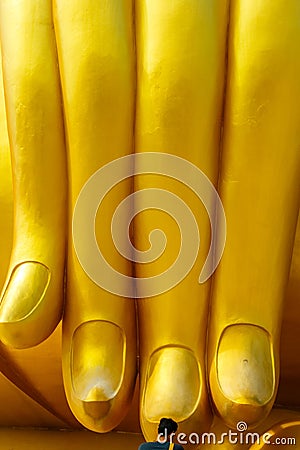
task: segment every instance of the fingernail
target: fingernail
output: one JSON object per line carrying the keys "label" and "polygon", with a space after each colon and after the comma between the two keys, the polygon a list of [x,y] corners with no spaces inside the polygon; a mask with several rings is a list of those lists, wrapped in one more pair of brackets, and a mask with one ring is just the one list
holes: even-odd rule
{"label": "fingernail", "polygon": [[116,396],[121,386],[124,374],[124,349],[125,345],[123,332],[120,327],[110,322],[98,320],[82,323],[76,330],[73,335],[71,351],[72,356],[71,365],[71,375],[73,390],[75,397],[85,403],[84,406],[86,413],[93,417],[101,417],[109,411],[108,403]]}
{"label": "fingernail", "polygon": [[243,420],[250,424],[263,420],[268,409],[268,405],[274,396],[275,388],[275,378],[274,361],[270,335],[262,328],[254,325],[244,324],[230,325],[222,334],[219,344],[216,357],[216,371],[219,388],[213,382],[211,385],[213,399],[220,414],[227,422],[231,420],[236,424],[236,421]]}
{"label": "fingernail", "polygon": [[41,263],[33,261],[34,262],[24,262],[15,267],[11,275],[11,277],[3,295],[0,307],[0,321],[4,323],[7,322],[16,322],[24,319],[34,311],[42,300],[47,289],[50,279],[50,272],[48,268]]}

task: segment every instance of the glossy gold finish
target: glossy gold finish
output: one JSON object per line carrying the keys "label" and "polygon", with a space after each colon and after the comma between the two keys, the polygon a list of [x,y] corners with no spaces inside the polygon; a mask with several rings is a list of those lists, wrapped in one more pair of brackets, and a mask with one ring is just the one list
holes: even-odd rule
{"label": "glossy gold finish", "polygon": [[4,82],[9,137],[12,156],[14,196],[14,240],[9,270],[1,298],[0,313],[0,327],[1,339],[4,343],[20,348],[36,345],[50,335],[60,319],[62,306],[65,241],[66,194],[66,174],[64,138],[58,72],[56,62],[56,54],[52,22],[51,1],[15,1],[1,1],[1,34]]}
{"label": "glossy gold finish", "polygon": [[[8,136],[3,82],[2,63],[2,55],[0,54],[0,133],[0,169],[1,173],[0,180],[0,199],[1,211],[0,232],[0,236],[2,236],[0,250],[1,257],[0,264],[0,289],[2,289],[9,264],[9,260],[12,246],[13,228],[13,204],[12,181],[12,176],[10,156],[10,149]],[[0,51],[1,53],[1,44],[0,46]]]}
{"label": "glossy gold finish", "polygon": [[[160,416],[173,416],[179,422],[179,432],[202,434],[215,431],[217,437],[228,430],[226,424],[236,430],[238,420],[261,434],[268,430],[273,437],[299,436],[299,413],[276,409],[273,403],[299,409],[299,364],[300,220],[294,239],[299,206],[300,147],[300,8],[297,0],[0,0],[6,110],[2,90],[0,99],[0,283],[7,277],[0,302],[0,338],[3,343],[26,348],[46,338],[60,318],[68,204],[67,286],[61,349],[61,327],[45,342],[24,351],[0,344],[0,426],[84,427],[103,434],[115,428],[124,432],[139,432],[138,394],[140,398],[140,422],[145,439],[154,439]],[[98,244],[107,259],[121,274],[149,277],[169,268],[176,258],[180,244],[178,225],[164,211],[142,211],[135,219],[130,233],[138,250],[149,250],[149,232],[162,227],[169,241],[162,256],[150,264],[134,264],[119,255],[111,238],[110,222],[117,205],[134,190],[157,187],[174,192],[193,210],[202,236],[199,256],[189,275],[171,290],[152,298],[143,298],[143,291],[137,292],[138,328],[137,340],[135,301],[112,295],[90,280],[77,259],[72,241],[72,216],[80,190],[94,172],[116,158],[135,152],[168,152],[191,161],[218,184],[228,223],[226,251],[212,283],[197,284],[210,245],[210,226],[205,208],[187,186],[166,177],[141,175],[115,186],[98,210],[95,229]],[[13,445],[19,448],[137,447],[143,435],[110,433],[101,435],[95,433],[0,430],[0,450]],[[12,196],[8,151],[11,150],[15,201],[14,241],[12,246]],[[136,392],[130,409],[135,384],[137,354],[139,351],[140,392]],[[227,449],[267,447],[226,442],[221,447]],[[143,207],[143,198],[130,205],[138,210]],[[280,327],[283,320],[282,348],[279,354]],[[64,109],[65,133],[60,109]],[[10,249],[13,248],[10,265],[8,263]],[[61,358],[66,399],[63,390]]]}
{"label": "glossy gold finish", "polygon": [[[6,347],[0,343],[0,369],[1,375],[0,388],[1,403],[0,424],[8,426],[63,426],[67,423],[73,426],[78,426],[68,409],[63,390],[61,372],[60,329],[58,329],[45,341],[37,347],[19,350]],[[0,233],[0,268],[0,284],[2,288],[9,265],[10,252],[12,247],[13,227],[13,202],[11,164],[2,78],[2,61],[0,61],[1,82],[0,97],[0,111],[1,116],[0,123],[0,174],[0,199],[1,208]],[[6,409],[9,404],[9,413]],[[24,294],[27,295],[27,288]]]}
{"label": "glossy gold finish", "polygon": [[[231,12],[231,24],[229,38],[228,77],[224,129],[224,139],[220,180],[220,191],[226,213],[228,228],[226,248],[215,278],[212,297],[208,360],[208,366],[212,397],[218,411],[226,422],[232,426],[239,420],[244,420],[250,425],[255,425],[266,417],[275,399],[279,377],[279,343],[284,297],[288,279],[299,201],[300,155],[299,146],[300,124],[300,89],[299,85],[300,67],[300,10],[298,1],[264,1],[233,1]],[[228,379],[228,366],[233,364],[235,375]]]}
{"label": "glossy gold finish", "polygon": [[[29,427],[37,427],[41,426],[46,427],[63,427],[65,426],[64,422],[60,420],[49,412],[18,388],[1,373],[0,376],[0,384],[1,400],[2,398],[0,409],[1,425],[5,427],[11,427],[16,426],[20,427],[24,426]],[[0,440],[0,450],[2,443]]]}
{"label": "glossy gold finish", "polygon": [[[177,0],[171,3],[159,0],[139,0],[136,4],[136,31],[138,88],[136,118],[136,152],[167,152],[188,159],[206,174],[213,182],[217,181],[225,70],[225,46],[228,21],[228,5],[226,1],[221,3],[217,1],[207,2],[189,1],[188,8],[185,1]],[[136,177],[135,190],[156,187],[174,192],[189,205],[196,217],[201,231],[201,248],[196,263],[186,278],[171,290],[151,298],[138,300],[141,360],[140,368],[141,382],[141,399],[140,412],[142,429],[147,439],[156,438],[158,420],[163,416],[170,416],[179,422],[183,431],[208,429],[211,419],[205,372],[205,350],[210,282],[199,285],[198,278],[207,255],[210,241],[210,224],[204,207],[194,194],[185,186],[167,177],[150,175]],[[176,225],[167,213],[150,210],[138,214],[134,227],[134,240],[138,250],[146,250],[149,244],[148,234],[156,228],[163,228],[169,242],[163,256],[151,264],[137,264],[136,272],[139,277],[149,277],[168,269],[174,261],[180,248],[180,236]],[[135,204],[137,209],[143,209],[143,200]],[[161,163],[160,169],[163,174],[168,168]],[[143,298],[143,290],[137,294]]]}
{"label": "glossy gold finish", "polygon": [[[133,15],[131,0],[120,0],[117,7],[112,3],[87,0],[83,9],[81,0],[69,2],[56,0],[54,4],[55,10],[55,21],[66,123],[66,135],[68,144],[69,196],[69,235],[66,304],[63,329],[63,365],[65,390],[71,409],[80,422],[92,431],[105,432],[115,427],[127,412],[134,390],[136,371],[136,330],[134,301],[115,296],[98,287],[87,275],[77,259],[72,240],[72,216],[77,197],[84,184],[95,171],[114,159],[133,152],[134,88]],[[110,222],[114,207],[131,192],[131,182],[127,180],[113,191],[110,197],[100,207],[96,224],[96,236],[105,255],[112,260],[112,264],[129,275],[133,267],[115,251],[111,237]]]}

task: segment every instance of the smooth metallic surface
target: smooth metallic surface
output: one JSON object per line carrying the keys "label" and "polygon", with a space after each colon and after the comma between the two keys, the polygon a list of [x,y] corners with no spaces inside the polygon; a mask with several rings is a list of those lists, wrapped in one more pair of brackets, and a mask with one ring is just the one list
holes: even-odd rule
{"label": "smooth metallic surface", "polygon": [[[137,80],[138,84],[136,117],[135,152],[168,152],[185,158],[193,163],[207,175],[213,183],[217,182],[225,72],[225,48],[228,19],[228,2],[183,1],[165,2],[158,0],[138,0],[136,6]],[[198,279],[209,249],[210,237],[210,224],[204,206],[189,188],[167,177],[150,175],[135,178],[135,189],[146,189],[153,186],[176,193],[191,209],[197,221],[201,235],[201,245],[197,260],[189,274],[173,289],[149,299],[138,300],[141,357],[140,372],[141,408],[140,413],[142,430],[148,439],[155,438],[159,417],[166,415],[177,417],[184,432],[208,429],[212,417],[208,397],[205,370],[205,356],[210,280],[200,286]],[[149,210],[137,215],[134,227],[134,242],[138,249],[146,250],[148,246],[148,236],[151,230],[161,227],[168,239],[168,244],[162,257],[152,264],[136,264],[136,275],[149,277],[167,270],[177,257],[181,245],[190,245],[179,235],[179,228],[168,214],[164,211]],[[162,162],[160,166],[161,173],[169,172]],[[143,208],[142,200],[134,207]]]}
{"label": "smooth metallic surface", "polygon": [[[70,433],[4,429],[0,430],[0,449],[16,448],[71,449],[86,447],[134,448],[141,442],[140,425],[145,439],[154,439],[160,416],[173,416],[179,423],[179,432],[199,434],[212,431],[219,437],[242,420],[261,435],[267,430],[274,437],[300,436],[299,413],[286,410],[300,407],[299,379],[300,375],[299,344],[300,241],[299,200],[300,158],[300,3],[296,0],[238,0],[228,1],[200,0],[118,0],[54,0],[0,0],[0,28],[4,82],[0,98],[0,283],[3,288],[0,307],[0,426],[55,427],[73,429]],[[80,190],[92,174],[110,160],[135,152],[169,152],[193,162],[218,186],[228,224],[226,250],[212,283],[197,284],[210,245],[210,224],[204,207],[184,185],[166,177],[147,175],[117,185],[98,210],[95,231],[98,244],[111,264],[128,276],[153,276],[169,268],[180,249],[180,229],[165,211],[149,210],[139,213],[128,233],[140,252],[149,250],[149,233],[159,227],[167,234],[166,250],[152,264],[134,264],[117,253],[111,238],[110,220],[119,203],[136,189],[161,188],[180,196],[193,211],[199,225],[201,244],[197,261],[188,276],[171,290],[155,297],[135,301],[108,294],[89,279],[76,258],[71,235],[72,212]],[[68,217],[67,276],[63,330],[59,328],[49,337],[61,314],[67,211]],[[234,444],[227,439],[222,449],[265,448],[267,444]],[[102,433],[116,428],[126,433],[98,434],[73,430],[82,427]],[[12,156],[14,201],[12,195],[9,150]],[[14,238],[12,242],[12,200],[15,208]],[[131,212],[144,204],[142,195],[138,204],[130,203]],[[138,367],[140,388],[133,393]],[[206,441],[200,448],[213,448]]]}
{"label": "smooth metallic surface", "polygon": [[[34,346],[49,336],[60,320],[63,296],[63,288],[66,212],[66,175],[64,138],[59,80],[56,57],[51,7],[51,1],[28,1],[14,0],[1,2],[0,23],[3,71],[8,130],[12,160],[14,199],[14,240],[10,263],[4,288],[1,295],[0,318],[0,330],[2,342],[20,348]],[[33,292],[29,302],[26,292],[27,288]],[[44,280],[45,269],[48,274],[48,281]],[[16,298],[14,293],[18,291]]]}
{"label": "smooth metallic surface", "polygon": [[[224,123],[224,135],[220,181],[220,193],[226,213],[228,228],[226,248],[215,278],[212,296],[208,351],[208,368],[212,398],[219,413],[229,425],[234,426],[237,419],[244,420],[250,425],[254,426],[265,418],[274,403],[279,379],[279,343],[285,292],[287,284],[299,205],[300,151],[300,6],[298,1],[261,1],[243,0],[233,2],[231,9],[231,23],[228,45],[228,77]],[[249,376],[257,380],[249,386],[245,383],[241,400],[237,401],[238,387],[243,381],[243,370],[238,370],[230,382],[227,376],[227,366],[231,364],[231,352],[223,356],[217,353],[222,350],[225,329],[237,323],[249,328],[247,333],[238,336],[232,331],[232,346],[239,353],[240,360],[249,359]],[[259,350],[253,344],[250,356],[247,351],[249,339],[256,343],[258,338],[254,325],[261,327],[270,337],[269,345],[262,342]],[[255,361],[261,357],[268,362],[266,370],[255,371]],[[262,397],[269,401],[260,401],[261,377],[266,390]],[[234,414],[228,414],[228,410],[235,410]],[[229,347],[228,338],[225,347]]]}
{"label": "smooth metallic surface", "polygon": [[[136,326],[134,301],[114,295],[102,289],[89,278],[78,261],[72,241],[72,217],[75,203],[83,185],[95,171],[113,159],[132,153],[133,144],[135,74],[135,59],[133,43],[133,5],[131,0],[123,0],[116,2],[103,2],[87,0],[83,9],[81,0],[70,1],[56,0],[54,4],[54,20],[57,39],[65,116],[69,179],[69,227],[66,304],[63,327],[63,367],[65,391],[71,408],[77,419],[89,429],[100,432],[109,431],[117,425],[126,414],[132,398],[136,375]],[[96,237],[103,253],[115,267],[129,276],[133,269],[129,261],[120,257],[111,240],[110,221],[114,210],[120,201],[132,192],[131,180],[125,180],[104,199],[96,218]]]}

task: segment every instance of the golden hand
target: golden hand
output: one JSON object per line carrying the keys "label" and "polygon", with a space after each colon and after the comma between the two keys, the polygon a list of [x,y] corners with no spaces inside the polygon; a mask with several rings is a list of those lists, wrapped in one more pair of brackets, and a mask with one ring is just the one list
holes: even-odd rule
{"label": "golden hand", "polygon": [[[300,41],[297,1],[259,4],[253,1],[233,2],[230,11],[226,2],[175,1],[171,5],[160,0],[137,0],[134,11],[130,0],[120,0],[117,8],[111,3],[72,1],[55,0],[54,19],[65,121],[66,151],[64,146],[58,75],[52,23],[51,2],[1,2],[1,32],[8,125],[14,169],[15,215],[15,239],[10,267],[0,309],[2,341],[17,347],[35,345],[48,336],[58,322],[62,296],[67,180],[69,199],[67,278],[62,351],[65,390],[71,409],[80,422],[89,429],[105,432],[115,427],[126,414],[133,392],[136,373],[136,322],[134,301],[104,291],[89,278],[77,260],[71,236],[72,214],[81,188],[96,170],[115,159],[133,152],[169,152],[193,162],[216,184],[219,173],[219,186],[228,224],[226,249],[212,287],[210,280],[200,285],[197,280],[208,251],[210,240],[210,225],[205,209],[193,193],[173,180],[150,175],[135,177],[134,190],[158,187],[178,193],[193,210],[201,232],[201,248],[193,269],[176,287],[155,297],[137,299],[140,360],[140,412],[142,429],[147,438],[155,437],[157,422],[162,415],[171,415],[180,422],[182,431],[208,430],[212,418],[209,395],[223,421],[233,426],[241,419],[254,427],[266,417],[273,405],[279,380],[279,332],[298,210],[299,148],[299,59]],[[172,219],[162,212],[145,211],[135,218],[132,236],[137,249],[147,250],[149,233],[161,222],[173,245],[153,265],[136,264],[134,270],[138,277],[150,277],[170,266],[180,245],[178,231]],[[132,192],[133,185],[127,180],[114,189],[99,211],[96,222],[96,233],[100,247],[118,271],[133,276],[133,265],[118,255],[111,242],[110,219],[118,203]],[[68,162],[68,178],[64,175],[66,170],[65,154]],[[229,15],[230,19],[228,43],[226,48]],[[137,207],[144,208],[142,198]],[[142,288],[137,296],[144,297]]]}

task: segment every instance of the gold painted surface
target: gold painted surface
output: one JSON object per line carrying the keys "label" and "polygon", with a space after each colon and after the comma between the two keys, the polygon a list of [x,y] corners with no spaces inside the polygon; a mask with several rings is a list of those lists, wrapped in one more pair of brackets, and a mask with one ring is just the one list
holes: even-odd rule
{"label": "gold painted surface", "polygon": [[60,420],[37,403],[31,398],[19,389],[0,372],[0,393],[1,397],[0,410],[0,415],[1,427],[12,427],[16,426],[23,427],[49,427],[58,428],[65,427],[64,422]]}
{"label": "gold painted surface", "polygon": [[[122,0],[117,3],[87,0],[83,9],[81,0],[69,2],[58,0],[54,2],[54,21],[57,40],[66,125],[69,180],[69,237],[72,233],[72,216],[77,197],[83,185],[95,171],[113,159],[133,153],[134,93],[135,85],[133,35],[133,4],[131,0]],[[134,301],[118,297],[100,288],[90,279],[82,268],[76,256],[71,237],[68,244],[66,303],[63,327],[63,366],[65,391],[73,413],[84,426],[95,431],[105,432],[115,427],[125,415],[132,399],[136,375],[136,329]],[[102,251],[121,272],[130,275],[133,267],[126,258],[119,258],[111,239],[110,220],[114,207],[132,191],[130,180],[125,180],[121,185],[116,187],[99,208],[96,224],[96,236]]]}
{"label": "gold painted surface", "polygon": [[[225,66],[228,15],[227,2],[176,1],[169,4],[156,0],[137,0],[134,10],[131,0],[122,0],[115,9],[112,2],[76,2],[54,1],[54,23],[59,54],[55,53],[51,1],[1,0],[1,35],[4,59],[8,127],[14,169],[15,235],[11,264],[6,275],[12,241],[12,196],[5,111],[1,102],[0,206],[1,210],[0,235],[1,262],[0,280],[9,279],[17,266],[25,271],[3,291],[1,341],[22,347],[37,343],[49,334],[57,322],[62,295],[66,201],[64,191],[69,181],[69,232],[66,298],[62,351],[60,329],[38,346],[23,350],[0,346],[0,425],[9,426],[85,427],[103,433],[115,427],[123,431],[139,431],[138,410],[145,438],[154,438],[159,417],[172,414],[180,423],[180,432],[209,432],[212,413],[218,413],[223,420],[214,418],[211,430],[226,430],[225,422],[234,428],[239,419],[261,432],[271,429],[280,437],[282,422],[294,435],[299,435],[298,413],[277,410],[273,405],[279,384],[276,404],[299,409],[299,314],[300,270],[299,223],[291,259],[299,202],[299,94],[300,10],[298,1],[231,1],[227,62]],[[106,293],[92,282],[79,265],[70,237],[72,212],[79,192],[88,177],[110,160],[133,152],[168,151],[196,163],[216,185],[220,173],[220,190],[228,222],[227,246],[212,288],[212,302],[209,309],[209,282],[200,287],[196,281],[208,250],[211,229],[202,204],[194,211],[200,226],[202,247],[196,263],[188,277],[172,290],[153,299],[138,300],[140,396],[137,388],[131,405],[136,375],[136,323],[134,302]],[[19,448],[85,448],[84,437],[92,445],[138,447],[142,436],[86,433],[65,434],[0,430],[0,450],[15,441]],[[163,213],[146,211],[138,216],[132,233],[136,246],[146,249],[148,233],[161,223],[173,245],[154,265],[134,267],[137,275],[150,275],[167,267],[177,254],[179,235],[174,222]],[[132,183],[124,182],[117,186],[101,207],[96,217],[96,234],[100,248],[117,269],[130,276],[134,266],[118,256],[110,237],[110,218],[117,204],[132,191]],[[193,210],[197,199],[178,183],[150,176],[135,178],[135,189],[156,185],[180,194]],[[65,152],[57,67],[59,61],[67,145],[68,179],[65,175]],[[38,273],[41,266],[51,271],[49,288],[42,272]],[[63,389],[61,355],[64,367],[64,385],[69,407]],[[218,141],[222,136],[222,160]],[[282,326],[281,354],[278,345]],[[208,354],[205,333],[209,330]],[[13,405],[8,415],[6,404]],[[221,119],[224,102],[224,126]]]}
{"label": "gold painted surface", "polygon": [[[4,97],[3,80],[1,58],[0,60],[0,168],[1,172],[0,181],[0,197],[1,211],[0,230],[1,242],[0,253],[1,257],[0,262],[0,289],[2,289],[8,268],[10,255],[12,244],[12,238],[13,232],[12,228],[13,222],[13,203],[12,180],[11,162],[10,155],[10,150],[7,129],[7,123]],[[0,47],[0,54],[1,52],[1,45]]]}
{"label": "gold painted surface", "polygon": [[[224,254],[215,276],[212,296],[208,354],[209,381],[213,400],[220,415],[232,426],[239,420],[244,420],[250,425],[255,426],[267,416],[275,399],[279,378],[279,345],[281,325],[299,205],[300,153],[299,149],[300,99],[300,59],[294,55],[300,55],[300,13],[299,2],[246,1],[233,1],[231,9],[231,23],[228,44],[228,66],[222,159],[219,188],[227,219],[227,239]],[[232,333],[232,349],[220,360],[219,350],[222,345],[222,334],[225,329],[236,324],[249,325],[249,334],[253,333],[252,339],[257,340],[254,324],[270,335],[269,345],[263,344],[259,352],[269,361],[267,371],[250,370],[249,376],[257,379],[250,391],[245,387],[242,401],[237,401],[237,388],[243,379],[243,370],[238,370],[225,393],[222,387],[227,370],[226,366],[231,364],[231,355],[237,351],[242,362],[246,358],[253,369],[257,356],[254,350],[251,357],[246,350],[246,336],[239,339],[239,344],[234,343],[239,338]],[[262,404],[257,399],[262,373],[269,376],[264,395],[269,401]]]}
{"label": "gold painted surface", "polygon": [[[158,0],[136,1],[137,93],[135,152],[168,152],[187,159],[201,169],[213,183],[217,181],[225,71],[225,46],[228,21],[228,3],[215,1],[209,2],[190,1],[188,8],[184,1],[177,0],[171,4]],[[194,193],[181,183],[169,178],[155,175],[142,175],[135,178],[135,191],[152,187],[163,189],[179,195],[194,213],[201,232],[201,248],[195,264],[189,274],[174,288],[160,295],[137,301],[139,320],[141,357],[140,362],[141,384],[140,415],[143,432],[148,439],[155,438],[160,417],[167,415],[181,422],[181,429],[186,432],[209,427],[211,416],[205,377],[205,351],[210,281],[201,285],[196,282],[207,255],[210,241],[210,224],[204,207]],[[182,238],[173,219],[165,213],[150,209],[137,215],[134,225],[134,242],[139,250],[147,249],[149,233],[156,228],[162,228],[168,239],[167,247],[162,257],[150,264],[136,264],[136,274],[140,277],[149,277],[167,270],[174,262],[179,251]],[[143,197],[134,204],[137,210],[144,208]],[[151,196],[154,201],[162,195],[159,191]],[[169,168],[162,163],[160,169],[163,174]],[[143,290],[137,294],[143,298]],[[202,38],[198,38],[200,28]]]}
{"label": "gold painted surface", "polygon": [[80,424],[76,421],[69,408],[63,387],[61,352],[61,323],[51,336],[41,344],[32,348],[26,349],[16,349],[0,346],[0,354],[3,359],[0,370],[15,384],[42,406],[50,411],[63,421],[66,427],[81,428]]}
{"label": "gold painted surface", "polygon": [[[65,151],[60,92],[51,8],[51,1],[13,1],[1,1],[0,21],[3,73],[9,139],[12,159],[14,199],[14,242],[5,284],[1,295],[0,318],[1,341],[20,349],[36,345],[48,337],[60,321],[63,296],[66,202],[66,180]],[[26,295],[31,291],[30,302]],[[45,280],[45,271],[49,274]]]}

